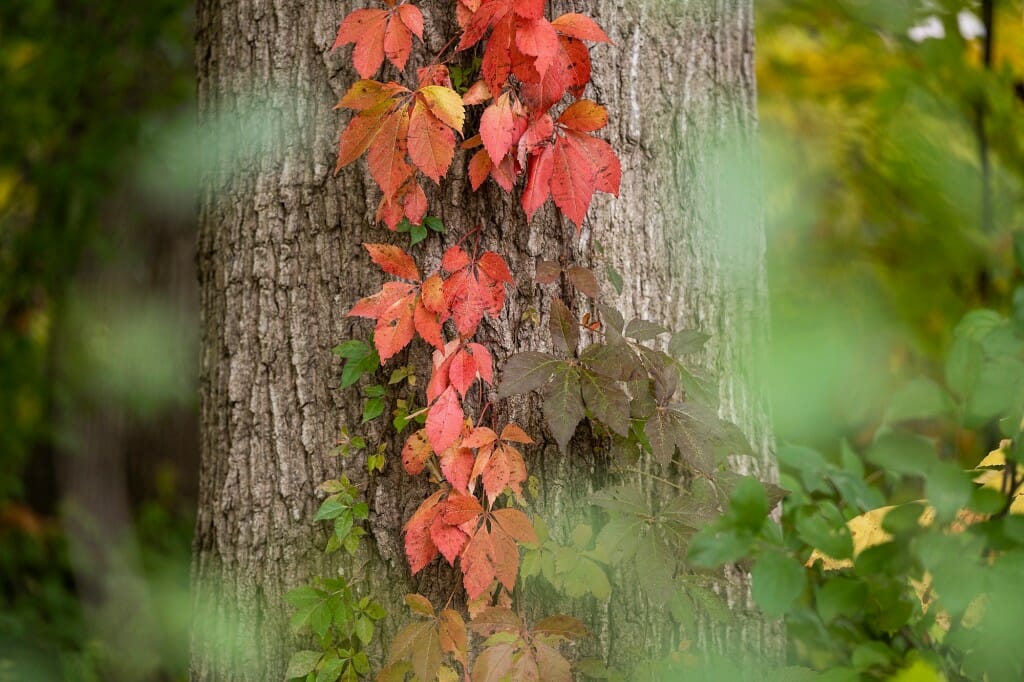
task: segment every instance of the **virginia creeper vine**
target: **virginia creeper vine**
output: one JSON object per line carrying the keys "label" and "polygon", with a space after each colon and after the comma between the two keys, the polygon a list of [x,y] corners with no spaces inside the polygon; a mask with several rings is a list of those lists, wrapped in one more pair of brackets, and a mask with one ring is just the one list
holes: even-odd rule
{"label": "virginia creeper vine", "polygon": [[[580,584],[603,600],[610,589],[601,565],[642,556],[665,568],[651,582],[671,594],[679,569],[671,563],[671,548],[693,530],[681,510],[650,511],[630,488],[609,489],[593,500],[610,520],[599,533],[584,525],[573,531],[573,561],[549,562],[552,553],[567,550],[552,543],[544,525],[518,510],[529,474],[520,448],[535,442],[518,424],[498,424],[493,402],[495,369],[491,351],[473,339],[482,320],[500,314],[513,278],[502,255],[480,248],[481,228],[475,228],[444,252],[439,268],[425,277],[412,255],[392,244],[363,244],[373,262],[394,279],[356,304],[347,315],[374,320],[373,349],[355,340],[338,348],[346,361],[343,386],[392,359],[418,336],[435,349],[424,409],[397,413],[395,426],[422,423],[405,441],[400,460],[409,476],[427,474],[437,487],[403,526],[405,551],[413,575],[440,556],[460,569],[472,621],[447,606],[439,611],[422,595],[407,595],[406,604],[421,618],[398,633],[380,680],[432,680],[464,679],[571,682],[573,673],[558,644],[587,634],[583,622],[566,615],[549,616],[529,628],[512,609],[512,593],[519,578],[536,574],[579,595]],[[337,105],[354,112],[340,136],[337,171],[367,154],[369,172],[382,193],[375,218],[393,230],[412,232],[414,243],[425,237],[430,218],[422,178],[439,184],[449,173],[457,147],[471,151],[467,172],[474,191],[490,178],[510,193],[521,183],[521,205],[528,222],[550,197],[557,209],[580,229],[595,192],[618,194],[622,168],[610,144],[594,135],[609,122],[604,106],[582,97],[592,75],[588,43],[611,42],[591,18],[573,12],[548,20],[545,0],[455,0],[455,18],[460,30],[418,74],[416,88],[373,79],[386,60],[401,72],[407,65],[415,38],[424,39],[424,17],[417,6],[386,0],[383,8],[355,10],[342,21],[333,48],[354,44],[351,61],[360,76]],[[728,428],[698,436],[697,419],[719,424],[712,411],[671,401],[700,384],[675,359],[650,343],[669,330],[641,319],[626,323],[616,310],[599,305],[580,322],[557,297],[551,304],[551,334],[558,355],[522,352],[505,364],[497,397],[540,390],[548,428],[563,451],[582,419],[588,418],[603,438],[631,457],[650,451],[664,467],[682,465],[707,478],[716,464],[714,446],[728,440]],[[596,303],[600,286],[588,268],[545,261],[538,265],[538,284],[564,280]],[[369,636],[348,637],[331,657],[353,661],[329,670],[328,679],[356,679],[365,673],[365,655],[353,662]],[[699,349],[706,337],[690,330],[674,335],[668,347],[684,354]],[[320,682],[325,662],[310,655],[292,673]],[[721,503],[721,490],[714,486],[686,512],[716,509]],[[375,387],[363,418],[383,412],[383,387]],[[581,326],[603,339],[579,351]],[[467,632],[485,636],[482,650],[471,656]],[[480,57],[469,70],[454,63],[471,49]],[[632,551],[610,534],[633,535]],[[467,107],[483,106],[480,115],[467,116]],[[480,120],[477,130],[466,130],[466,120]],[[520,547],[528,563],[520,570]]]}

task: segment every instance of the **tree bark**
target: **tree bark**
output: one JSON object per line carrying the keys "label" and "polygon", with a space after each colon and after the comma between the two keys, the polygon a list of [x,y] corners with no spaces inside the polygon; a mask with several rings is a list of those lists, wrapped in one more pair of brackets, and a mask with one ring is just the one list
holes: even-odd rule
{"label": "tree bark", "polygon": [[[283,593],[314,576],[363,571],[378,599],[392,610],[384,628],[392,634],[404,616],[400,595],[412,591],[448,597],[458,578],[438,563],[410,579],[402,548],[401,526],[427,494],[426,484],[403,473],[398,458],[402,440],[374,423],[365,431],[369,441],[390,443],[385,473],[368,479],[362,458],[338,462],[329,455],[343,425],[358,429],[360,403],[353,392],[338,390],[338,363],[329,350],[343,339],[369,337],[369,327],[344,316],[354,301],[377,290],[383,277],[359,245],[395,239],[372,219],[379,196],[361,161],[333,177],[335,143],[346,116],[330,110],[354,79],[347,48],[329,52],[340,18],[365,3],[285,0],[199,0],[198,10],[199,117],[212,163],[205,178],[200,217],[199,262],[203,319],[200,495],[193,572],[195,616],[193,680],[279,680],[296,642],[289,636]],[[753,371],[765,340],[764,239],[752,150],[756,129],[752,10],[750,0],[641,0],[634,2],[551,2],[550,17],[569,11],[589,12],[608,32],[615,45],[594,47],[593,98],[608,106],[611,123],[605,134],[623,161],[621,196],[598,195],[580,234],[548,204],[528,226],[516,199],[491,184],[471,193],[462,156],[430,199],[430,213],[442,217],[449,235],[426,241],[416,259],[433,266],[446,246],[477,224],[484,227],[483,246],[503,254],[517,280],[504,313],[478,333],[500,363],[513,352],[546,348],[548,294],[531,282],[538,259],[565,259],[582,265],[598,263],[598,246],[626,284],[617,306],[625,313],[714,334],[700,359],[719,379],[722,416],[742,426],[760,456],[734,462],[739,470],[772,479],[772,436]],[[528,400],[512,401],[515,418],[542,443],[527,453],[530,472],[542,482],[535,511],[550,521],[583,506],[594,457],[585,451],[560,455]],[[324,533],[311,522],[320,498],[315,486],[343,470],[365,489],[372,510],[370,543],[355,561],[323,556]],[[615,627],[647,607],[626,591],[589,615],[600,645],[641,646],[659,625],[653,612],[632,636]],[[701,639],[720,646],[725,638],[742,638],[749,649],[766,653],[779,649],[773,628],[757,622],[728,633],[705,627]],[[450,36],[448,3],[422,3],[429,25],[423,55],[438,52]],[[741,574],[728,598],[737,612],[750,608]],[[426,380],[427,352],[418,348],[407,357]]]}

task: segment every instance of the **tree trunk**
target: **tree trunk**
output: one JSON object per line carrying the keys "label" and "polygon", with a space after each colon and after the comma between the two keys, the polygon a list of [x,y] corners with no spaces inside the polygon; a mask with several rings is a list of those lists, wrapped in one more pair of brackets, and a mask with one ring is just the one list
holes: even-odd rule
{"label": "tree trunk", "polygon": [[[384,624],[392,634],[404,616],[400,595],[410,591],[449,596],[457,576],[437,563],[410,579],[402,548],[401,526],[426,495],[427,485],[400,470],[401,439],[374,423],[362,430],[370,442],[390,443],[385,473],[368,479],[362,458],[338,462],[329,455],[343,425],[359,431],[359,401],[352,390],[338,390],[338,364],[329,350],[343,339],[369,337],[369,327],[344,315],[354,301],[377,290],[383,278],[359,244],[395,240],[372,220],[379,196],[361,161],[332,178],[336,138],[346,116],[330,110],[356,77],[345,49],[329,52],[339,20],[363,1],[199,0],[197,46],[200,118],[213,164],[203,183],[199,253],[203,321],[200,495],[193,574],[196,626],[193,641],[193,680],[279,680],[294,645],[282,593],[314,576],[362,570],[378,599],[393,612]],[[504,312],[478,333],[500,363],[513,352],[546,348],[548,295],[531,282],[539,258],[597,265],[597,244],[625,283],[622,297],[604,289],[622,311],[679,328],[698,327],[714,336],[700,359],[719,377],[722,416],[740,425],[761,457],[736,462],[737,469],[772,479],[771,434],[752,371],[765,339],[764,237],[750,152],[755,140],[753,13],[749,0],[641,0],[637,2],[551,3],[550,17],[569,11],[587,11],[607,30],[615,45],[594,47],[593,98],[608,106],[611,124],[604,132],[623,162],[623,183],[618,199],[599,194],[580,234],[548,204],[528,226],[517,201],[490,183],[474,194],[466,183],[465,159],[458,156],[446,182],[430,196],[430,213],[442,217],[449,234],[421,245],[417,260],[434,265],[443,249],[477,224],[484,227],[483,245],[504,255],[517,279]],[[592,455],[560,455],[528,400],[512,402],[518,421],[542,443],[527,453],[530,472],[542,482],[534,511],[550,521],[583,504]],[[311,520],[321,497],[314,488],[341,469],[365,489],[371,508],[371,541],[356,561],[322,555],[325,535]],[[610,626],[646,609],[627,589],[588,615],[600,645],[640,645],[658,624],[654,614],[638,634],[628,635]],[[742,638],[749,651],[777,651],[772,628],[756,623],[725,634],[706,627],[701,638],[711,645],[726,636]],[[436,53],[446,42],[447,3],[423,3],[429,29],[421,55]],[[390,362],[413,364],[425,383],[427,353],[422,348]],[[729,603],[739,612],[750,607],[739,575]]]}

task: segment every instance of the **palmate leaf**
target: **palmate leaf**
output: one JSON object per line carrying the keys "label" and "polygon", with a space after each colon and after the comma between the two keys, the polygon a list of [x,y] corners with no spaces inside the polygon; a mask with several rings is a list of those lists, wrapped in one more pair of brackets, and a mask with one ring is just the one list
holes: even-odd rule
{"label": "palmate leaf", "polygon": [[503,398],[536,390],[543,388],[559,368],[569,366],[565,362],[545,353],[528,351],[514,355],[505,362],[502,372],[502,380],[498,387],[498,397]]}
{"label": "palmate leaf", "polygon": [[627,436],[630,426],[629,418],[630,408],[630,399],[614,379],[601,374],[586,372],[580,372],[580,380],[583,400],[587,408],[597,420],[622,436]]}
{"label": "palmate leaf", "polygon": [[581,393],[581,385],[579,371],[566,363],[559,363],[554,372],[552,380],[543,390],[543,413],[548,427],[562,451],[564,452],[580,421],[584,418],[586,413]]}

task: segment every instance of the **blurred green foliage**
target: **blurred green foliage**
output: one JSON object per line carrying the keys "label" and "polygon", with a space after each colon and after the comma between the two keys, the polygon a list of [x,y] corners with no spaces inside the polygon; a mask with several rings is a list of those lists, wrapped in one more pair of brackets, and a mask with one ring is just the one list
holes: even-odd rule
{"label": "blurred green foliage", "polygon": [[[135,613],[89,614],[81,601],[83,593],[110,589],[88,585],[100,568],[74,558],[66,519],[85,525],[97,522],[76,509],[65,509],[60,523],[54,514],[64,506],[52,482],[55,452],[76,450],[74,429],[58,416],[77,409],[151,412],[170,402],[194,404],[192,381],[177,368],[194,366],[190,325],[182,325],[167,304],[95,285],[95,272],[116,261],[122,267],[140,267],[131,239],[146,222],[126,187],[153,130],[191,103],[191,3],[184,0],[153,0],[143,3],[108,0],[5,0],[0,9],[0,247],[0,680],[180,679],[187,667],[187,577],[192,511],[175,499],[176,491],[156,482],[152,499],[136,504],[131,534],[110,538],[109,556],[136,567],[139,585],[122,585],[125,600],[142,593],[150,602]],[[135,633],[136,651],[114,651],[95,630],[96,619],[120,618]],[[181,356],[152,361],[164,346]]]}
{"label": "blurred green foliage", "polygon": [[[991,66],[983,61],[985,38],[964,39],[958,15],[967,10],[980,23],[981,3],[962,0],[915,2],[767,0],[757,3],[757,62],[769,241],[769,275],[776,351],[770,366],[777,431],[781,437],[833,448],[838,436],[864,437],[881,418],[885,397],[922,370],[935,377],[957,321],[971,308],[982,306],[1008,311],[1016,281],[1011,247],[1013,231],[1024,228],[1024,85],[1024,5],[1018,0],[997,0]],[[945,37],[914,41],[912,30],[932,18],[942,24]]]}

